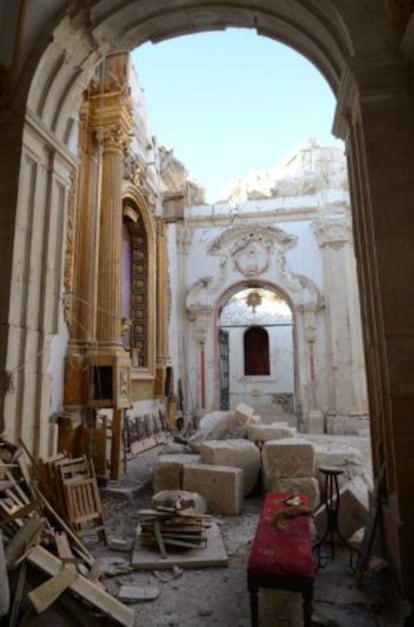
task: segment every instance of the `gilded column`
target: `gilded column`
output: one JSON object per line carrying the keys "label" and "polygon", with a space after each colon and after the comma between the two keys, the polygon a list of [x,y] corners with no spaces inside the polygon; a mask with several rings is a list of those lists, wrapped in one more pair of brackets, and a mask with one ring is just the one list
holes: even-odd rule
{"label": "gilded column", "polygon": [[115,124],[102,128],[99,132],[99,138],[102,144],[101,198],[98,285],[97,327],[97,339],[100,345],[117,347],[121,345],[121,322],[120,311],[121,289],[121,270],[120,255],[122,240],[122,201],[121,190],[123,159],[123,151],[127,141],[127,135],[120,124]]}

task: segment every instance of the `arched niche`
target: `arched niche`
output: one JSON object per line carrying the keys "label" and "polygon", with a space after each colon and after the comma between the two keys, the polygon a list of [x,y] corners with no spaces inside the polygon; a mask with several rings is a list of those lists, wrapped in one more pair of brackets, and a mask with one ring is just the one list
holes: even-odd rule
{"label": "arched niche", "polygon": [[[234,409],[240,401],[252,406],[255,412],[261,415],[264,422],[272,422],[282,415],[296,425],[295,407],[297,403],[295,398],[297,354],[294,329],[294,317],[290,303],[277,287],[268,283],[252,281],[229,290],[221,297],[217,312],[218,376],[220,405],[220,409]],[[223,405],[228,398],[227,407]]]}
{"label": "arched niche", "polygon": [[130,349],[132,368],[132,381],[155,376],[156,340],[156,235],[154,218],[143,195],[136,186],[129,184],[124,186],[123,193],[123,222],[130,234],[131,254],[130,318],[125,325],[129,327],[130,339]]}

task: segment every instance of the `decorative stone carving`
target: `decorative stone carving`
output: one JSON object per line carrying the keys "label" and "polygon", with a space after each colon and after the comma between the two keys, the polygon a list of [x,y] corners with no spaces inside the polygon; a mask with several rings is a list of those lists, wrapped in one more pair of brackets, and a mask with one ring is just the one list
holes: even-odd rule
{"label": "decorative stone carving", "polygon": [[189,288],[186,299],[186,307],[188,311],[196,310],[203,307],[210,306],[210,299],[207,293],[207,288],[210,287],[213,281],[213,276],[206,276],[199,279]]}
{"label": "decorative stone carving", "polygon": [[129,153],[124,154],[123,167],[123,175],[124,179],[128,180],[134,185],[139,188],[143,185],[145,174],[144,169],[141,164],[138,157]]}
{"label": "decorative stone carving", "polygon": [[245,276],[256,276],[261,274],[267,270],[269,266],[269,247],[264,246],[262,242],[252,241],[248,241],[234,256],[235,267]]}
{"label": "decorative stone carving", "polygon": [[119,124],[112,124],[107,126],[101,127],[97,130],[97,136],[98,140],[103,146],[104,152],[123,152],[127,148],[129,141],[129,137],[122,126]]}
{"label": "decorative stone carving", "polygon": [[312,229],[316,238],[317,242],[320,247],[327,245],[334,247],[340,247],[352,239],[352,228],[350,219],[342,216],[340,218],[336,217],[326,217],[322,219],[316,220],[312,223]]}
{"label": "decorative stone carving", "polygon": [[226,267],[232,261],[235,269],[246,277],[259,276],[269,269],[272,253],[279,261],[284,258],[285,251],[295,246],[297,242],[297,238],[276,227],[264,227],[255,225],[249,226],[236,227],[226,231],[212,242],[208,248],[208,254],[221,256],[220,266],[221,270],[221,280],[224,276]]}
{"label": "decorative stone carving", "polygon": [[188,228],[181,228],[177,233],[177,241],[178,251],[183,254],[188,254],[190,246],[192,242],[193,234],[192,230]]}

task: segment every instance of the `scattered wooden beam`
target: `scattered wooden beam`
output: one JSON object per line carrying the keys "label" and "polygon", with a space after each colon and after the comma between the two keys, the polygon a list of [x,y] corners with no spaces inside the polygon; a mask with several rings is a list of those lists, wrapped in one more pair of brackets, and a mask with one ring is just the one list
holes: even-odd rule
{"label": "scattered wooden beam", "polygon": [[[121,603],[101,588],[91,581],[79,574],[74,581],[70,584],[69,589],[116,621],[117,623],[126,627],[133,627],[134,621],[134,611]],[[51,576],[57,575],[60,571],[62,562],[59,559],[42,546],[36,545],[27,558],[30,563]]]}
{"label": "scattered wooden beam", "polygon": [[78,576],[77,571],[72,570],[66,566],[64,566],[61,571],[56,574],[36,588],[28,593],[28,597],[36,610],[38,614],[40,614],[53,604],[66,589],[75,581]]}

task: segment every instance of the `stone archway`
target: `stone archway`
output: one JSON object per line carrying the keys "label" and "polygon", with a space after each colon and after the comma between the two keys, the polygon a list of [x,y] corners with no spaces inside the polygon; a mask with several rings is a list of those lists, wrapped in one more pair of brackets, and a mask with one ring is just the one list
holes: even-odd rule
{"label": "stone archway", "polygon": [[[272,422],[283,414],[286,419],[290,418],[297,427],[295,411],[301,403],[296,397],[297,385],[295,374],[297,370],[297,351],[294,345],[294,318],[292,308],[280,291],[266,284],[254,282],[227,292],[221,299],[217,317],[218,335],[222,332],[227,334],[229,347],[229,405],[226,409],[234,409],[238,402],[246,402],[254,407],[256,413],[261,414],[263,421]],[[219,381],[223,379],[221,369],[222,365],[218,359]],[[251,347],[248,341],[251,335]]]}
{"label": "stone archway", "polygon": [[[61,246],[55,244],[64,240],[72,173],[75,167],[74,142],[81,91],[85,88],[98,61],[111,49],[129,49],[148,40],[156,41],[180,34],[230,26],[255,28],[258,32],[286,43],[313,61],[327,79],[338,99],[335,132],[347,140],[367,365],[373,432],[374,471],[385,463],[388,503],[384,508],[388,529],[394,535],[393,552],[405,593],[414,598],[414,520],[412,456],[414,396],[413,305],[411,274],[413,265],[411,198],[414,191],[414,133],[412,117],[413,102],[395,31],[385,5],[372,0],[343,3],[311,0],[267,0],[210,2],[198,0],[160,2],[126,0],[110,6],[103,0],[91,1],[85,9],[63,0],[39,12],[35,21],[15,37],[22,45],[5,72],[0,150],[0,180],[3,229],[0,238],[3,292],[0,304],[1,340],[0,364],[6,432],[16,439],[24,430],[29,436],[29,446],[38,454],[47,450],[48,418],[62,390],[53,387],[50,363],[62,365],[65,342],[63,311],[59,298],[63,263]],[[402,53],[411,54],[409,35]],[[30,370],[22,366],[30,360]]]}

